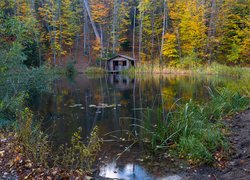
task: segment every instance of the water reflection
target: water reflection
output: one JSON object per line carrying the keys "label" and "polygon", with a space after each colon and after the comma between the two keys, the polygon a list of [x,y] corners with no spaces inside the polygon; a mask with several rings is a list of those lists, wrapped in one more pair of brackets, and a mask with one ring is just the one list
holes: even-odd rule
{"label": "water reflection", "polygon": [[139,165],[133,164],[127,164],[122,166],[118,166],[117,167],[116,162],[112,162],[112,163],[105,165],[100,168],[100,173],[98,174],[102,177],[116,179],[122,179],[126,180],[137,179],[146,179],[148,180],[155,179],[149,175],[146,170]]}
{"label": "water reflection", "polygon": [[135,82],[135,78],[134,78],[127,76],[119,74],[111,74],[108,76],[109,82],[110,84],[117,88],[121,90],[132,89],[133,89]]}
{"label": "water reflection", "polygon": [[[178,99],[180,104],[187,101],[191,98],[197,101],[205,101],[208,97],[207,87],[212,88],[215,86],[208,77],[172,76],[139,76],[135,78],[121,75],[110,74],[106,76],[97,78],[89,78],[84,75],[79,75],[75,77],[74,81],[70,81],[65,77],[54,82],[52,93],[34,96],[30,107],[44,118],[44,129],[49,129],[53,135],[52,138],[56,143],[63,143],[70,140],[71,135],[80,126],[83,128],[85,137],[89,135],[94,126],[98,125],[102,134],[112,131],[128,129],[126,130],[132,130],[131,124],[137,124],[143,122],[143,109],[149,108],[154,109],[162,108],[167,112]],[[132,117],[130,118],[122,118],[124,117]],[[122,135],[118,133],[117,136]]]}
{"label": "water reflection", "polygon": [[101,167],[100,168],[99,176],[112,179],[132,180],[156,180],[154,179],[161,180],[180,180],[183,178],[179,175],[173,175],[162,177],[155,177],[150,174],[141,166],[137,164],[126,164],[121,166],[117,166],[116,162],[112,162]]}

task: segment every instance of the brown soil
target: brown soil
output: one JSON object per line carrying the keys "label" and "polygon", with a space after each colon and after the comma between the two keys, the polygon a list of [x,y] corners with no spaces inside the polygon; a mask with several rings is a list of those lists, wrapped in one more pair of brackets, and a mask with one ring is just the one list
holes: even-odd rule
{"label": "brown soil", "polygon": [[250,109],[247,110],[235,116],[230,124],[232,131],[230,138],[231,144],[232,142],[234,149],[235,147],[235,152],[233,156],[232,155],[232,159],[228,164],[228,171],[220,175],[221,179],[250,179]]}

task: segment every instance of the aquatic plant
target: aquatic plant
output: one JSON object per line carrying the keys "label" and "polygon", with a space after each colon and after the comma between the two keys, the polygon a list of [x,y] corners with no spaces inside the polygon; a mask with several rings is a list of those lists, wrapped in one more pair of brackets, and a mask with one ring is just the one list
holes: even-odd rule
{"label": "aquatic plant", "polygon": [[142,132],[140,137],[143,141],[145,137],[149,140],[151,149],[155,152],[162,150],[169,150],[171,149],[178,153],[180,157],[184,157],[188,159],[193,163],[197,164],[204,163],[212,163],[216,160],[214,154],[217,152],[222,152],[226,155],[229,148],[229,143],[222,130],[227,128],[221,119],[226,115],[231,114],[249,107],[249,98],[242,96],[237,92],[233,92],[224,88],[214,92],[210,90],[211,99],[208,103],[200,105],[191,100],[184,105],[178,107],[174,110],[172,110],[164,117],[161,109],[158,109],[157,116],[153,115],[153,111],[147,110],[144,114],[144,121],[141,122],[141,125],[135,125],[140,127]]}

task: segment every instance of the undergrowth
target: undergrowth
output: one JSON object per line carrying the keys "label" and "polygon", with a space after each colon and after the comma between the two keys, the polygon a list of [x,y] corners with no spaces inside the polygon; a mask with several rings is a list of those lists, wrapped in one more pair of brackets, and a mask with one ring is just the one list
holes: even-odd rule
{"label": "undergrowth", "polygon": [[82,139],[81,132],[81,128],[72,135],[71,142],[70,144],[64,144],[59,147],[57,151],[52,152],[52,144],[49,140],[48,135],[42,131],[39,123],[35,122],[32,112],[26,107],[22,112],[19,112],[18,116],[17,126],[15,131],[17,135],[18,143],[22,148],[22,153],[27,157],[33,162],[44,167],[58,167],[64,171],[68,172],[76,170],[83,175],[84,173],[92,171],[91,170],[92,165],[95,160],[97,152],[100,150],[101,140],[98,136],[98,129],[96,126],[93,130],[91,134],[88,142],[84,143]]}
{"label": "undergrowth", "polygon": [[99,152],[101,147],[101,140],[98,136],[98,127],[95,127],[92,131],[90,135],[90,138],[87,144],[84,143],[82,139],[81,134],[82,128],[79,128],[73,135],[71,139],[71,142],[68,146],[67,144],[60,146],[59,150],[59,154],[55,157],[57,157],[55,163],[56,164],[66,169],[80,170],[83,172],[90,171],[91,167],[94,162],[96,158],[97,152]]}

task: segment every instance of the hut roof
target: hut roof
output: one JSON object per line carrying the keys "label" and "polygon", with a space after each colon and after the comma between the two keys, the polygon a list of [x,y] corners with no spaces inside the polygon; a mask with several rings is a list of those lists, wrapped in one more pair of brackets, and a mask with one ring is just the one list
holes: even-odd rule
{"label": "hut roof", "polygon": [[109,61],[118,57],[121,57],[131,61],[135,61],[137,60],[133,58],[125,55],[121,55],[119,54],[107,60],[108,61]]}

